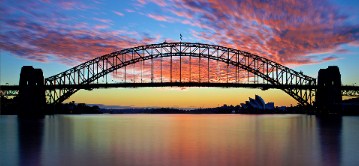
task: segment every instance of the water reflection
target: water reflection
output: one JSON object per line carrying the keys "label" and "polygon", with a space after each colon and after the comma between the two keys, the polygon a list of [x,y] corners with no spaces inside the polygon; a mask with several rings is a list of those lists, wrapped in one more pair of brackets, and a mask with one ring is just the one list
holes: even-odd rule
{"label": "water reflection", "polygon": [[[255,116],[245,115],[130,115],[120,115],[116,116],[63,116],[52,125],[60,134],[63,140],[47,139],[44,149],[44,163],[53,165],[62,161],[55,157],[62,153],[62,160],[72,163],[83,163],[97,165],[109,165],[113,164],[128,165],[161,165],[316,165],[320,164],[320,153],[315,124],[315,117],[295,115],[279,115],[275,116],[271,115]],[[49,136],[56,133],[49,134],[52,130],[46,129],[45,135]]]}
{"label": "water reflection", "polygon": [[[0,145],[5,148],[5,157],[0,156],[0,164],[11,165],[154,165],[299,165],[349,165],[358,161],[358,149],[353,147],[359,147],[357,140],[358,136],[353,132],[357,129],[352,124],[359,126],[359,117],[353,117],[345,121],[341,118],[337,119],[324,119],[313,116],[299,115],[87,115],[79,115],[77,116],[54,116],[38,120],[20,119],[9,122],[8,118],[0,117],[0,126],[0,130],[6,135],[0,135]],[[17,133],[11,132],[17,124]],[[346,141],[342,141],[343,133]],[[17,147],[13,152],[12,147]]]}
{"label": "water reflection", "polygon": [[18,160],[20,165],[32,165],[36,166],[41,165],[41,152],[43,133],[43,119],[39,118],[18,118],[17,124],[18,124],[18,145],[19,158]]}
{"label": "water reflection", "polygon": [[341,165],[341,157],[342,159],[341,153],[342,155],[341,151],[342,123],[342,117],[318,117],[317,120],[320,143],[322,165],[330,165],[332,166]]}

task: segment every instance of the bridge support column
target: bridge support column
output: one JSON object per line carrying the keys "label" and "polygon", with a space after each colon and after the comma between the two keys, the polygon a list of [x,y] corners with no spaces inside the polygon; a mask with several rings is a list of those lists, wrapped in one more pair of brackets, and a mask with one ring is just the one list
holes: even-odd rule
{"label": "bridge support column", "polygon": [[341,111],[342,94],[341,93],[341,75],[338,67],[336,66],[330,66],[326,69],[320,69],[318,73],[318,88],[316,94],[316,96],[315,105],[318,110],[319,115],[320,114],[339,114]]}
{"label": "bridge support column", "polygon": [[19,115],[43,115],[46,113],[44,113],[46,102],[44,84],[44,78],[43,73],[41,69],[35,69],[31,66],[23,66],[21,70],[20,76],[19,87],[20,85],[19,94]]}

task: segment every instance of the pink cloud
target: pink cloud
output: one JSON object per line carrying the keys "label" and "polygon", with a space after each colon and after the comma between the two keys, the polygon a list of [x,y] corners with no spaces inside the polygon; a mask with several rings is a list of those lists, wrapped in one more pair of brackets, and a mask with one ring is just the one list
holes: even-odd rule
{"label": "pink cloud", "polygon": [[76,7],[76,3],[74,2],[67,1],[63,1],[59,3],[62,8],[64,9],[71,10],[69,9],[74,9]]}
{"label": "pink cloud", "polygon": [[164,16],[153,14],[148,14],[147,16],[158,21],[172,22],[174,19],[170,17],[166,16]]}
{"label": "pink cloud", "polygon": [[[173,57],[172,62],[172,75],[171,72],[170,58],[167,57],[162,59],[162,72],[161,69],[161,59],[148,60],[144,62],[139,62],[135,64],[130,65],[126,67],[126,77],[127,81],[134,82],[150,82],[152,81],[157,82],[161,82],[161,74],[162,76],[162,81],[167,82],[171,81],[171,76],[173,82],[179,82],[180,80],[183,82],[197,81],[208,82],[206,81],[215,82],[227,82],[227,78],[229,82],[240,82],[247,81],[248,77],[248,72],[243,70],[237,70],[236,67],[231,66],[224,63],[210,60],[209,75],[208,74],[208,62],[206,58],[202,58],[201,62],[199,67],[199,58],[192,57],[190,62],[189,57],[182,57],[181,66],[178,57]],[[124,68],[122,68],[112,74],[112,77],[119,81],[124,81],[124,76],[125,72]],[[151,65],[153,61],[153,70]],[[154,76],[154,80],[152,80],[152,75]],[[180,66],[182,71],[180,74]],[[131,59],[131,56],[126,57]],[[152,70],[154,74],[151,74]]]}
{"label": "pink cloud", "polygon": [[79,1],[66,0],[62,0],[60,1],[55,1],[55,3],[63,9],[68,10],[75,10],[73,9],[82,10],[87,9],[91,8],[91,7]]}
{"label": "pink cloud", "polygon": [[105,29],[109,27],[108,25],[95,25],[94,28],[97,29]]}
{"label": "pink cloud", "polygon": [[138,0],[136,1],[142,5],[145,5],[147,3],[146,0]]}
{"label": "pink cloud", "polygon": [[323,58],[323,61],[330,61],[338,59],[338,58],[334,56],[330,56],[330,57]]}
{"label": "pink cloud", "polygon": [[193,15],[189,13],[181,11],[173,10],[171,10],[171,12],[180,17],[184,17],[190,19],[194,18],[193,17]]}
{"label": "pink cloud", "polygon": [[[202,28],[202,32],[192,32],[194,37],[217,44],[239,49],[260,55],[266,57],[283,64],[301,64],[316,63],[334,59],[321,56],[314,58],[306,55],[312,54],[329,53],[334,53],[340,45],[347,43],[356,46],[359,39],[359,25],[347,25],[343,22],[349,17],[338,13],[335,7],[327,1],[323,0],[305,0],[301,1],[283,0],[256,1],[246,0],[242,1],[230,0],[213,0],[209,1],[199,0],[195,1],[189,0],[174,0],[171,6],[163,9],[174,14],[179,17],[184,18],[172,20],[180,23]],[[163,21],[168,20],[164,18],[156,17]],[[155,0],[150,1],[157,4]]]}
{"label": "pink cloud", "polygon": [[158,5],[163,7],[166,6],[167,6],[167,4],[165,0],[152,0],[152,2]]}
{"label": "pink cloud", "polygon": [[358,46],[359,48],[359,41],[358,40],[356,41],[350,42],[349,44],[353,46]]}
{"label": "pink cloud", "polygon": [[112,23],[112,20],[100,18],[93,18],[94,20],[104,23]]}
{"label": "pink cloud", "polygon": [[58,61],[72,65],[77,62],[83,62],[108,53],[125,48],[131,47],[135,45],[147,44],[155,42],[159,39],[158,38],[122,31],[111,31],[107,32],[98,30],[107,27],[102,25],[94,26],[94,28],[87,27],[87,28],[74,29],[74,27],[60,26],[62,28],[66,28],[66,30],[56,30],[57,27],[46,26],[31,22],[26,20],[22,21],[8,20],[10,21],[4,22],[9,29],[7,33],[2,33],[0,36],[0,49],[14,54],[23,58],[44,62],[48,61],[50,57]]}
{"label": "pink cloud", "polygon": [[124,16],[124,14],[120,12],[116,11],[114,11],[115,14],[119,16]]}
{"label": "pink cloud", "polygon": [[149,2],[156,3],[154,4],[158,5],[162,7],[167,6],[167,4],[165,0],[137,0],[138,4],[142,5],[142,6],[147,4]]}
{"label": "pink cloud", "polygon": [[136,11],[133,10],[131,9],[125,9],[128,13],[132,13]]}
{"label": "pink cloud", "polygon": [[[310,64],[339,59],[338,57],[325,55],[322,53],[344,53],[337,50],[340,45],[348,43],[354,46],[358,46],[358,33],[359,25],[345,25],[347,17],[339,14],[332,5],[323,0],[315,0],[293,1],[289,0],[269,1],[252,1],[246,0],[242,1],[230,0],[221,1],[217,0],[206,1],[202,0],[193,1],[189,0],[175,0],[171,1],[150,0],[141,2],[145,5],[150,3],[157,5],[171,15],[148,14],[147,17],[164,22],[175,22],[200,28],[200,30],[192,31],[192,36],[207,42],[251,52],[284,64]],[[28,17],[12,19],[8,16],[1,19],[2,26],[0,38],[0,49],[22,57],[39,61],[47,61],[51,56],[66,63],[84,61],[117,50],[141,44],[150,44],[159,41],[160,37],[143,34],[137,32],[120,30],[104,31],[113,21],[106,18],[96,18],[102,15],[96,15],[95,21],[99,22],[98,25],[91,25],[77,21],[75,24],[67,23],[73,21],[68,16],[58,14],[59,12],[53,12],[46,15],[37,12],[42,1],[25,6],[29,8],[1,8],[0,15],[6,15],[15,14],[19,11]],[[71,9],[78,8],[74,1],[61,1],[64,8]],[[136,12],[131,9],[125,9],[125,12]],[[122,12],[112,11],[121,17]],[[315,53],[317,56],[307,56]],[[224,70],[219,70],[222,75]]]}

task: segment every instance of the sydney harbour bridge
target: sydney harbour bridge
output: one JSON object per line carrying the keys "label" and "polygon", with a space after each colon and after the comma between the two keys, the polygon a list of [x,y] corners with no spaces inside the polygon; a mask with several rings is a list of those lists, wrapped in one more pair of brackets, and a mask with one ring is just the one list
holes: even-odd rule
{"label": "sydney harbour bridge", "polygon": [[0,85],[1,95],[16,95],[25,105],[32,104],[36,108],[46,103],[51,104],[61,103],[78,91],[82,89],[112,88],[119,87],[131,88],[142,87],[214,87],[235,88],[239,87],[250,88],[259,88],[265,90],[273,88],[282,90],[297,101],[299,105],[320,109],[325,109],[338,105],[341,101],[343,96],[359,96],[359,86],[345,86],[341,84],[341,76],[338,67],[331,66],[326,69],[319,70],[317,78],[310,77],[301,72],[296,71],[264,57],[236,49],[215,45],[197,43],[179,42],[163,43],[146,45],[125,49],[107,54],[88,61],[60,73],[44,79],[41,69],[35,69],[30,66],[24,66],[21,71],[19,85]]}

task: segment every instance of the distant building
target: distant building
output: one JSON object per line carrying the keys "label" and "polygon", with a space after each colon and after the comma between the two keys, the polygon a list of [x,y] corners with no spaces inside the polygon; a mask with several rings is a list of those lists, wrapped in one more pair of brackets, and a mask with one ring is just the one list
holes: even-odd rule
{"label": "distant building", "polygon": [[286,111],[287,107],[285,106],[281,106],[277,108],[278,110],[282,111]]}
{"label": "distant building", "polygon": [[274,110],[275,106],[274,107],[274,102],[268,102],[265,107],[267,110]]}
{"label": "distant building", "polygon": [[247,104],[243,103],[240,103],[241,107],[245,109],[247,108]]}
{"label": "distant building", "polygon": [[241,103],[242,108],[246,109],[250,108],[248,109],[265,110],[273,110],[274,108],[274,103],[272,102],[270,102],[266,104],[265,102],[260,96],[256,95],[255,94],[255,98],[253,99],[249,97],[249,101],[246,101],[244,105],[244,103]]}

